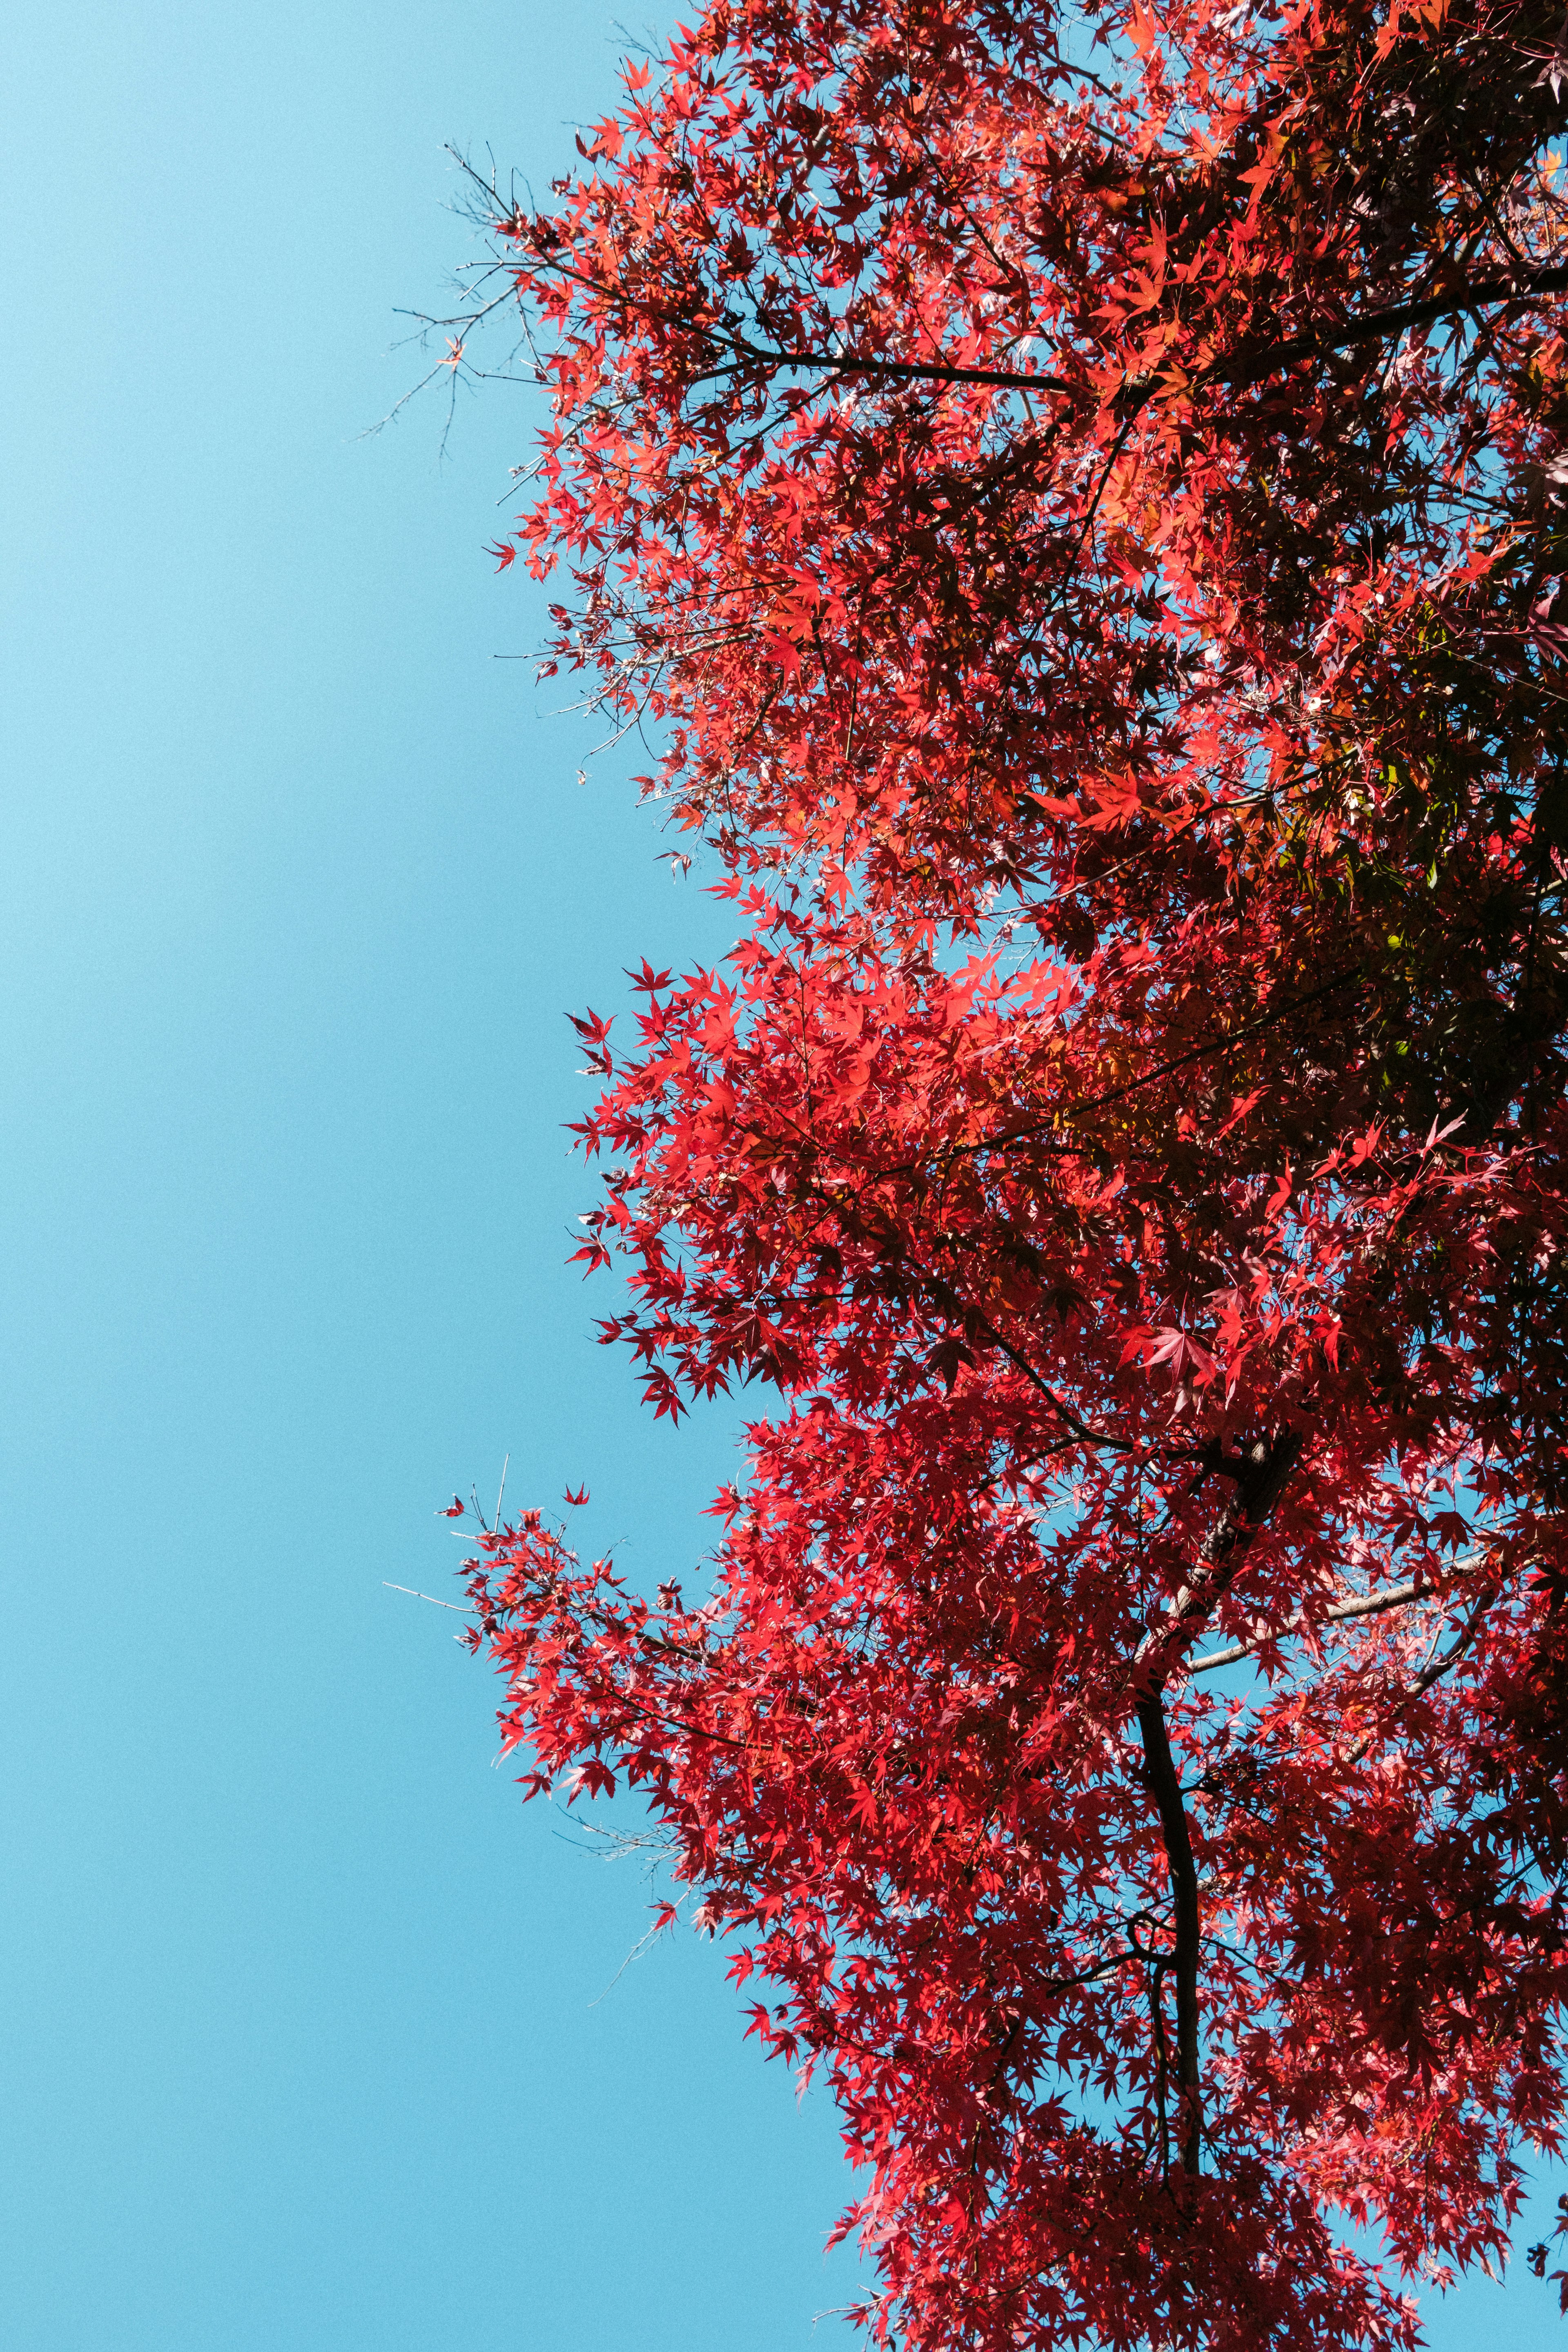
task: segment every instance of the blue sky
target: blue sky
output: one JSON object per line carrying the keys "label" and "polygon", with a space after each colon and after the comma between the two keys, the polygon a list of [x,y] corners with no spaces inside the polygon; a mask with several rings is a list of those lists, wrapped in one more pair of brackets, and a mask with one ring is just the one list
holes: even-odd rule
{"label": "blue sky", "polygon": [[[656,860],[660,838],[613,761],[574,782],[588,737],[531,685],[539,604],[482,556],[529,428],[518,394],[462,404],[444,460],[434,405],[362,438],[419,372],[392,312],[431,304],[470,248],[443,141],[493,148],[542,184],[613,90],[615,17],[600,6],[96,6],[21,18],[7,36],[5,171],[6,779],[0,804],[0,1248],[4,1255],[0,1953],[0,2339],[22,2352],[733,2352],[805,2347],[854,2274],[819,2252],[846,2186],[831,2113],[745,2049],[711,1948],[668,1938],[608,1987],[647,1918],[637,1866],[595,1860],[491,1769],[493,1691],[440,1614],[384,1584],[441,1588],[459,1549],[433,1512],[468,1483],[544,1502],[585,1481],[591,1541],[619,1539],[638,1575],[685,1572],[707,1543],[700,1507],[731,1466],[731,1420],[654,1426],[589,1330],[595,1300],[563,1265],[588,1186],[561,1132],[585,1100],[563,1011],[614,1004],[621,966],[717,953],[724,918]],[[1521,2273],[1508,2293],[1470,2286],[1435,2318],[1435,2345],[1563,2343],[1545,2291]]]}

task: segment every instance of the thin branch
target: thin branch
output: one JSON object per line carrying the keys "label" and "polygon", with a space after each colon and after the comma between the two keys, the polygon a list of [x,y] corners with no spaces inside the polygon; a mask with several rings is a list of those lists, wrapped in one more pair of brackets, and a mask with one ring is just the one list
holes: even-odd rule
{"label": "thin branch", "polygon": [[[1498,1598],[1500,1588],[1496,1583],[1488,1585],[1479,1595],[1466,1622],[1449,1648],[1426,1666],[1396,1696],[1396,1704],[1418,1698],[1442,1678],[1463,1658],[1474,1643],[1489,1609]],[[1362,1761],[1378,1741],[1379,1730],[1368,1730],[1352,1745],[1343,1760],[1351,1767]]]}
{"label": "thin branch", "polygon": [[1199,380],[1242,387],[1277,370],[1372,341],[1377,341],[1447,317],[1472,314],[1484,309],[1568,289],[1568,266],[1533,271],[1523,285],[1503,278],[1485,280],[1470,288],[1431,296],[1401,306],[1362,315],[1339,334],[1320,338],[1306,333],[1282,341],[1248,358],[1206,371]]}
{"label": "thin branch", "polygon": [[[1269,1027],[1294,1012],[1338,992],[1361,976],[1362,967],[1357,963],[1318,988],[1217,1035],[1170,1059],[1121,1086],[1053,1109],[1050,1123],[1118,1102],[1147,1086]],[[1023,1129],[1003,1138],[984,1139],[973,1145],[950,1147],[955,1152],[1001,1150],[1046,1133],[1046,1122],[1036,1127]]]}
{"label": "thin branch", "polygon": [[384,1587],[418,1599],[430,1604],[469,1616],[477,1615],[477,1612],[439,1599],[435,1596],[384,1580]]}
{"label": "thin branch", "polygon": [[[1529,272],[1524,282],[1496,278],[1354,318],[1336,334],[1300,333],[1244,356],[1201,370],[1189,380],[1188,389],[1209,383],[1241,389],[1283,369],[1403,333],[1411,328],[1564,290],[1568,286],[1568,266]],[[807,372],[906,382],[969,383],[1020,391],[1052,391],[1070,394],[1087,388],[1063,378],[1021,372],[772,349],[732,335],[729,344],[741,360],[690,379],[695,383],[737,373],[742,362]],[[1129,380],[1125,393],[1144,406],[1161,379],[1152,373]]]}
{"label": "thin branch", "polygon": [[1282,1640],[1317,1622],[1333,1622],[1363,1617],[1405,1605],[1431,1595],[1434,1586],[1416,1579],[1381,1593],[1357,1596],[1329,1607],[1317,1620],[1300,1611],[1280,1632],[1266,1632],[1203,1656],[1186,1667],[1188,1675],[1203,1674],[1233,1664],[1273,1641]]}
{"label": "thin branch", "polygon": [[[776,366],[841,375],[864,375],[902,382],[972,383],[1006,389],[1072,393],[1077,388],[1065,379],[1042,374],[931,362],[926,363],[770,350],[733,338],[732,347],[751,361]],[[726,367],[691,380],[699,383],[736,371]]]}

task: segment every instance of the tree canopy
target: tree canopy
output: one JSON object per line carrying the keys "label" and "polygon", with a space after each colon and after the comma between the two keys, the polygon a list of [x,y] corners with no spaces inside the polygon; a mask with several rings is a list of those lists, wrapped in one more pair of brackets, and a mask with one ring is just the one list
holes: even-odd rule
{"label": "tree canopy", "polygon": [[552,401],[531,505],[497,554],[563,581],[551,658],[657,751],[646,788],[718,853],[742,935],[720,971],[653,973],[635,1038],[579,1020],[603,1091],[580,1132],[605,1176],[582,1255],[629,1285],[604,1335],[632,1349],[657,1412],[754,1380],[777,1392],[721,1515],[711,1594],[643,1596],[536,1511],[479,1537],[471,1591],[531,1789],[641,1790],[706,1926],[731,1937],[763,2046],[830,2082],[864,2189],[848,2216],[876,2263],[867,2326],[915,2352],[1059,2346],[1411,2347],[1419,2331],[1400,2276],[1440,2280],[1504,2252],[1522,2143],[1559,2147],[1568,1811],[1568,1285],[1564,1276],[1568,555],[1568,36],[1537,0],[1137,0],[1066,13],[1030,0],[721,0],[643,65],[543,208],[493,196],[494,251],[454,352],[505,315]]}

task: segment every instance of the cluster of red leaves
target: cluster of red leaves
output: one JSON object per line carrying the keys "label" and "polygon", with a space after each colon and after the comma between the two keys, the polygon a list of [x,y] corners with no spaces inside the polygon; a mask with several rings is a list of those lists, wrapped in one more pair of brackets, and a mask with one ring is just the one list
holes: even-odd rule
{"label": "cluster of red leaves", "polygon": [[1521,2137],[1556,2147],[1568,1941],[1563,1629],[1568,793],[1555,597],[1568,568],[1568,221],[1554,179],[1568,71],[1554,13],[1531,0],[1121,1],[1078,16],[1009,0],[717,0],[594,136],[550,213],[500,212],[497,265],[553,401],[536,506],[508,546],[576,580],[554,646],[617,719],[659,729],[662,792],[720,853],[744,932],[722,973],[653,974],[633,1050],[578,1022],[604,1090],[582,1138],[608,1171],[582,1256],[628,1269],[629,1300],[604,1331],[634,1349],[657,1412],[758,1378],[783,1392],[731,1495],[710,1601],[649,1605],[532,1515],[485,1538],[471,1589],[532,1788],[642,1791],[710,1927],[732,1937],[764,2045],[830,2081],[868,2186],[852,2211],[881,2277],[867,2323],[923,2352],[1053,2345],[1410,2346],[1414,2308],[1332,2221],[1373,2224],[1404,2273],[1436,2277],[1504,2250]]}

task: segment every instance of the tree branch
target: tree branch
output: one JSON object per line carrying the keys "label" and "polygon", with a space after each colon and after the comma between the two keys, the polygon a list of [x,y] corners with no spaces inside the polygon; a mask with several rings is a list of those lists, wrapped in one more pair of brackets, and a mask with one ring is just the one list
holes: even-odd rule
{"label": "tree branch", "polygon": [[1171,1752],[1163,1707],[1163,1684],[1180,1663],[1179,1647],[1186,1633],[1208,1617],[1240,1567],[1257,1533],[1273,1508],[1301,1452],[1302,1434],[1287,1427],[1270,1440],[1259,1439],[1223,1466],[1237,1482],[1237,1493],[1203,1545],[1199,1570],[1177,1595],[1165,1625],[1143,1637],[1131,1669],[1141,1691],[1135,1707],[1152,1790],[1158,1807],[1173,1899],[1174,1942],[1171,1961],[1176,1985],[1177,2078],[1184,2106],[1181,2158],[1190,2175],[1199,2172],[1202,2134],[1197,1992],[1201,1921],[1197,1877],[1177,1771]]}
{"label": "tree branch", "polygon": [[[1467,1621],[1447,1650],[1434,1659],[1397,1696],[1396,1705],[1418,1698],[1440,1680],[1463,1658],[1474,1643],[1489,1609],[1498,1598],[1500,1587],[1492,1582],[1481,1591]],[[1351,1767],[1363,1760],[1383,1735],[1376,1727],[1364,1733],[1347,1752],[1344,1762]]]}
{"label": "tree branch", "polygon": [[1307,333],[1289,338],[1250,356],[1207,371],[1196,380],[1244,386],[1279,369],[1405,331],[1408,327],[1431,323],[1443,317],[1468,314],[1489,307],[1568,289],[1568,266],[1532,271],[1523,284],[1501,278],[1485,280],[1467,289],[1456,289],[1362,316],[1341,332],[1320,339]]}
{"label": "tree branch", "polygon": [[[1282,369],[1402,333],[1411,327],[1568,289],[1568,265],[1531,271],[1522,281],[1496,278],[1363,315],[1350,321],[1341,331],[1320,336],[1303,332],[1194,374],[1190,383],[1246,387]],[[1015,371],[779,350],[755,346],[736,335],[731,345],[743,360],[769,366],[905,382],[970,383],[1008,389],[1070,394],[1086,389],[1061,377]],[[1153,373],[1129,381],[1126,390],[1142,406],[1160,379]],[[722,368],[691,380],[696,383],[733,370]]]}
{"label": "tree branch", "polygon": [[[1428,1596],[1434,1588],[1428,1583],[1414,1580],[1381,1593],[1358,1596],[1329,1607],[1317,1622],[1341,1622],[1393,1609]],[[1237,1662],[1273,1640],[1281,1640],[1303,1629],[1310,1622],[1305,1612],[1298,1612],[1279,1633],[1266,1632],[1206,1654],[1186,1666],[1189,1675],[1205,1673]]]}
{"label": "tree branch", "polygon": [[1202,1545],[1197,1568],[1172,1602],[1164,1623],[1147,1632],[1139,1644],[1131,1671],[1140,1699],[1159,1695],[1171,1674],[1181,1665],[1184,1642],[1206,1621],[1237,1573],[1255,1538],[1275,1506],[1304,1444],[1302,1433],[1286,1428],[1272,1440],[1260,1439],[1219,1465],[1237,1482],[1237,1493]]}
{"label": "tree branch", "polygon": [[1065,379],[1043,374],[929,362],[925,363],[773,350],[754,346],[736,337],[733,347],[752,362],[804,371],[889,378],[898,382],[922,381],[986,384],[999,388],[1070,393],[1077,388]]}
{"label": "tree branch", "polygon": [[[1363,968],[1358,962],[1322,985],[1181,1054],[1115,1088],[1084,1097],[1053,1110],[1051,1123],[1115,1103],[1169,1075],[1277,1024],[1289,1014],[1335,992],[1361,977]],[[983,1143],[967,1149],[994,1149],[1031,1139],[1043,1129],[1022,1130],[1000,1139],[1000,1143]]]}
{"label": "tree branch", "polygon": [[1197,1977],[1201,1926],[1197,1877],[1179,1780],[1169,1743],[1160,1693],[1155,1691],[1139,1704],[1137,1717],[1146,1760],[1149,1782],[1158,1808],[1173,1898],[1174,1943],[1170,1963],[1176,1983],[1176,2074],[1184,2110],[1180,2155],[1185,2171],[1195,2176],[1200,2169],[1201,2134]]}

